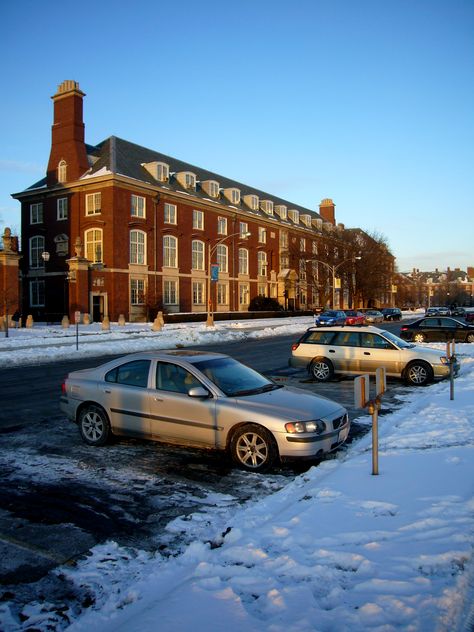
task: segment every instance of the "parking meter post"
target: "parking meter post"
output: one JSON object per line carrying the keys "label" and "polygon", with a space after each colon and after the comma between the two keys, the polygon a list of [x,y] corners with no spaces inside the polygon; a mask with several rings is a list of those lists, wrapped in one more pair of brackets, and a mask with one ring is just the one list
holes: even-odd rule
{"label": "parking meter post", "polygon": [[372,416],[372,475],[379,475],[378,462],[378,415],[379,403],[376,401],[370,401],[369,404],[369,412]]}

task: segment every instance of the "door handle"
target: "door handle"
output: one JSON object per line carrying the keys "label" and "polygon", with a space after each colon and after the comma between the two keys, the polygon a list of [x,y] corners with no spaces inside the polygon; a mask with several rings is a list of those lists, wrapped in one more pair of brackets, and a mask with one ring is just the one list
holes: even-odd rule
{"label": "door handle", "polygon": [[365,355],[370,355],[370,352],[365,351],[364,354]]}
{"label": "door handle", "polygon": [[104,389],[104,393],[109,394],[111,393],[111,391],[107,389]]}
{"label": "door handle", "polygon": [[329,353],[335,353],[335,350],[329,349]]}
{"label": "door handle", "polygon": [[157,397],[156,397],[155,396],[154,401],[161,402],[165,401],[161,398]]}

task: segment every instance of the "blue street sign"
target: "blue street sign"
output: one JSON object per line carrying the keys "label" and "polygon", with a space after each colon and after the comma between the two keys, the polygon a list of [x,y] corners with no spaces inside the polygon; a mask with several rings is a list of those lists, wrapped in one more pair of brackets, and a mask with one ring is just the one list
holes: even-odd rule
{"label": "blue street sign", "polygon": [[211,264],[211,281],[218,281],[219,271],[219,265],[217,264]]}

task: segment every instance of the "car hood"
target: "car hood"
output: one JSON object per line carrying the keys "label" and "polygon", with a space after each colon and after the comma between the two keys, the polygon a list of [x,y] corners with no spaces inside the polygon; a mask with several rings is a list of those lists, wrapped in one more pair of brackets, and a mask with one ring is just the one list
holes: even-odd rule
{"label": "car hood", "polygon": [[286,386],[275,390],[259,394],[233,398],[237,405],[241,408],[256,413],[290,421],[304,421],[318,419],[332,418],[338,414],[342,415],[346,412],[345,408],[336,402],[327,398],[309,393],[302,389]]}

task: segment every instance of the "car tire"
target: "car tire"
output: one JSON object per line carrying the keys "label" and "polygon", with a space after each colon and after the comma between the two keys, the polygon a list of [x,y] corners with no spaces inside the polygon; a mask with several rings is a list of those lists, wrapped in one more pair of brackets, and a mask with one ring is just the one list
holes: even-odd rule
{"label": "car tire", "polygon": [[325,358],[315,358],[312,362],[310,367],[310,371],[312,375],[317,381],[324,382],[329,381],[333,377],[334,373],[334,369],[333,365],[331,361]]}
{"label": "car tire", "polygon": [[433,371],[431,366],[427,363],[423,361],[414,361],[408,365],[405,372],[405,376],[408,383],[415,386],[423,386],[427,384],[433,380]]}
{"label": "car tire", "polygon": [[240,468],[254,472],[264,472],[271,468],[278,456],[278,450],[276,442],[272,434],[266,429],[260,425],[248,423],[237,429],[230,442],[230,451],[232,459]]}
{"label": "car tire", "polygon": [[469,333],[466,338],[466,342],[469,343],[474,343],[474,333]]}
{"label": "car tire", "polygon": [[110,422],[104,410],[99,406],[91,404],[81,409],[78,420],[80,433],[82,438],[85,443],[91,446],[100,446],[104,445],[109,441],[111,434]]}
{"label": "car tire", "polygon": [[423,333],[419,332],[418,332],[413,335],[413,341],[417,343],[423,343],[425,340],[425,336]]}

